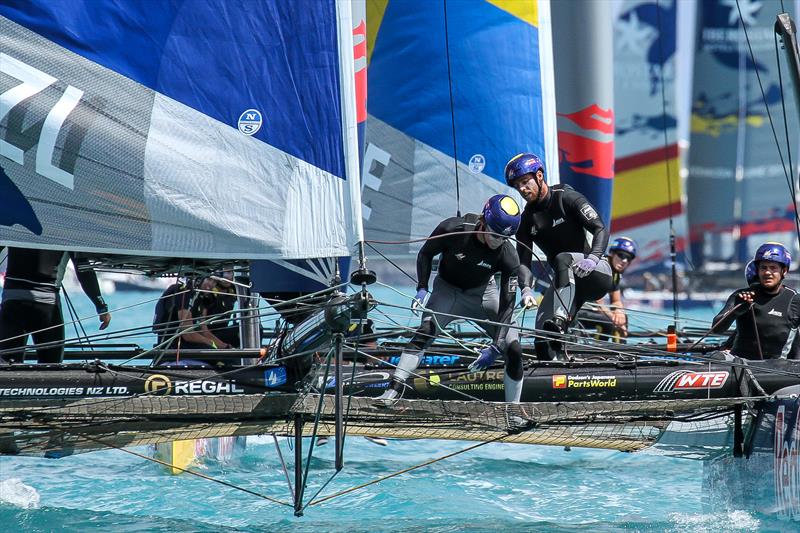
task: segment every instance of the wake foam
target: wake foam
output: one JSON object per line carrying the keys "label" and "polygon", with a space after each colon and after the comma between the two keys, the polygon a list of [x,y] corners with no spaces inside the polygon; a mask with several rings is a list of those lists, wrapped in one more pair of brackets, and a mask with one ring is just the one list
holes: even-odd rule
{"label": "wake foam", "polygon": [[35,509],[39,507],[40,501],[40,495],[34,488],[24,484],[22,481],[16,478],[13,478],[0,481],[0,503],[6,503],[24,509]]}

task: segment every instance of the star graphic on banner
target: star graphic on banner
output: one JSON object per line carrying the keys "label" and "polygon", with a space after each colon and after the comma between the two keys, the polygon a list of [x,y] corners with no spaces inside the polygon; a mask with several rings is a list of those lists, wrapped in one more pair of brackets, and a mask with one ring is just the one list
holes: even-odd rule
{"label": "star graphic on banner", "polygon": [[738,0],[739,8],[737,8],[737,0],[722,0],[721,5],[730,8],[729,19],[728,24],[735,26],[739,24],[739,9],[741,9],[741,17],[744,24],[750,26],[755,24],[755,16],[762,6],[758,0]]}
{"label": "star graphic on banner", "polygon": [[628,49],[633,52],[640,52],[644,50],[652,37],[652,28],[642,25],[636,13],[631,11],[628,20],[622,19],[618,19],[616,28],[617,34],[617,49],[622,50]]}

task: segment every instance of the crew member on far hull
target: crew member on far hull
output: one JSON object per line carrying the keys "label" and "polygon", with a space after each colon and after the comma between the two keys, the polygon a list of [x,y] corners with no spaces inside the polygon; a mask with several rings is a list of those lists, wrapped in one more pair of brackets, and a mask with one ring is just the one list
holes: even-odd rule
{"label": "crew member on far hull", "polygon": [[731,294],[722,310],[713,320],[712,333],[724,333],[735,320],[736,327],[731,354],[746,359],[762,359],[785,358],[792,353],[792,347],[800,322],[800,294],[782,283],[791,265],[791,255],[783,244],[773,242],[767,242],[758,248],[753,259],[758,276],[758,283],[750,284],[748,288],[738,290]]}
{"label": "crew member on far hull", "polygon": [[[474,371],[480,371],[490,367],[501,353],[505,355],[505,401],[519,403],[523,379],[522,351],[516,329],[509,327],[515,302],[519,262],[514,246],[507,240],[517,231],[520,220],[519,206],[511,197],[500,194],[491,197],[486,203],[480,216],[473,214],[449,218],[440,223],[422,247],[417,257],[417,293],[412,304],[421,307],[427,295],[434,256],[441,255],[438,272],[420,326],[402,353],[389,387],[379,399],[390,405],[401,396],[405,382],[418,366],[425,350],[429,347],[443,328],[458,317],[492,321],[503,325],[479,324],[494,340],[469,367]],[[495,273],[500,273],[500,287],[495,282]]]}
{"label": "crew member on far hull", "polygon": [[[576,279],[586,278],[586,291],[581,297],[598,300],[614,288],[611,267],[607,261],[601,261],[609,238],[608,231],[596,210],[584,196],[566,184],[550,186],[546,183],[544,165],[538,156],[523,152],[511,159],[505,167],[505,178],[508,185],[515,188],[527,202],[516,237],[520,264],[520,284],[523,302],[527,308],[535,304],[532,292],[533,277],[531,271],[532,245],[536,244],[546,255],[547,262],[555,273],[554,281],[547,290],[537,312],[536,329],[554,332],[558,337],[565,332],[576,311]],[[546,338],[535,341],[537,357],[543,360],[552,360],[558,350],[558,343],[548,343]]]}

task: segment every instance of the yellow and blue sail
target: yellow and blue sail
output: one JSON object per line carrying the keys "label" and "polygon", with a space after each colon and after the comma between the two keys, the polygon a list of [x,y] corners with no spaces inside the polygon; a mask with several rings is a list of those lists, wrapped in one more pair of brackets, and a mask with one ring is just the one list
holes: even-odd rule
{"label": "yellow and blue sail", "polygon": [[[537,153],[557,172],[553,118],[552,71],[543,69],[542,57],[549,53],[549,39],[542,39],[540,1],[425,1],[379,0],[367,3],[368,84],[366,144],[362,177],[362,194],[365,228],[368,238],[399,242],[427,235],[444,217],[479,211],[488,196],[510,192],[502,176],[506,162],[521,151]],[[399,254],[414,252],[419,245],[399,244],[385,252]]]}

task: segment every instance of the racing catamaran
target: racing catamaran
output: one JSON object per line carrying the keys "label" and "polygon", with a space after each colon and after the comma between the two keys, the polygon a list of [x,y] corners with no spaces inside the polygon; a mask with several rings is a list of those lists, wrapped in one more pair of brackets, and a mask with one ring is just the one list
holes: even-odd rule
{"label": "racing catamaran", "polygon": [[[7,206],[0,218],[1,245],[87,252],[106,267],[137,268],[150,272],[211,272],[220,265],[258,259],[286,262],[310,258],[350,256],[357,248],[360,261],[351,279],[355,294],[338,295],[266,349],[258,345],[234,351],[94,350],[82,353],[85,362],[60,365],[11,365],[0,368],[0,453],[58,456],[84,451],[194,438],[272,433],[295,438],[295,513],[303,512],[303,435],[337,435],[336,469],[343,468],[344,435],[450,439],[596,447],[632,451],[654,446],[695,457],[748,456],[772,420],[783,467],[794,468],[798,402],[780,392],[800,383],[798,362],[725,362],[705,355],[715,346],[625,345],[565,339],[564,361],[528,362],[521,404],[503,404],[503,370],[468,373],[469,343],[434,345],[404,398],[391,409],[381,409],[372,398],[385,390],[397,345],[365,346],[366,341],[400,336],[380,331],[372,337],[361,332],[375,304],[366,289],[375,276],[367,268],[361,208],[367,202],[377,241],[403,241],[409,255],[443,210],[442,197],[458,212],[475,198],[502,191],[495,177],[500,156],[524,149],[546,154],[555,167],[555,105],[545,99],[552,80],[546,60],[522,77],[522,85],[536,81],[539,99],[511,112],[531,144],[509,148],[514,139],[480,131],[480,124],[454,126],[454,109],[486,102],[487,86],[450,79],[450,55],[466,66],[472,33],[455,38],[452,28],[491,19],[493,31],[507,36],[510,29],[531,47],[500,47],[510,57],[496,58],[485,78],[504,83],[503,65],[520,64],[514,54],[544,58],[549,37],[549,2],[540,2],[536,16],[479,2],[489,19],[458,11],[435,12],[398,3],[382,5],[382,43],[367,31],[376,68],[388,71],[375,82],[403,92],[402,70],[382,45],[403,38],[408,16],[444,24],[443,45],[444,55],[435,59],[450,81],[432,92],[451,108],[452,143],[441,142],[439,127],[418,128],[419,119],[397,111],[398,94],[375,90],[374,136],[366,149],[363,179],[359,180],[353,26],[348,1],[310,2],[302,11],[276,0],[233,11],[215,0],[166,4],[162,13],[135,3],[9,1],[0,6],[0,186]],[[148,366],[109,363],[116,358],[150,361]],[[430,123],[437,123],[442,102],[434,100]],[[238,360],[221,368],[201,361]],[[402,171],[405,178],[390,183],[389,174]],[[473,175],[471,190],[458,176]],[[83,25],[82,20],[103,20],[103,24]],[[422,42],[403,50],[419,53]],[[243,358],[260,359],[256,364],[241,364]]]}

